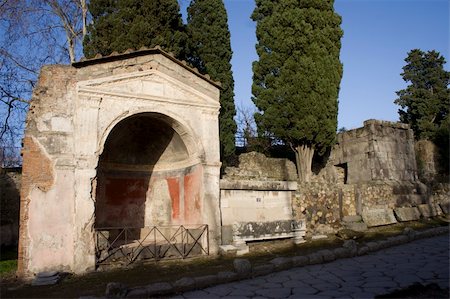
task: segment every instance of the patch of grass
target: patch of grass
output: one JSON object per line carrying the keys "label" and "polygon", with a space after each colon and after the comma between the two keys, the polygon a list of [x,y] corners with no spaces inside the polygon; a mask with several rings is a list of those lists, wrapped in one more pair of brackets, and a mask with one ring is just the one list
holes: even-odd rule
{"label": "patch of grass", "polygon": [[2,246],[0,250],[0,278],[3,279],[8,279],[14,277],[17,267],[17,248],[16,246],[12,246],[4,247]]}
{"label": "patch of grass", "polygon": [[4,260],[0,261],[0,277],[9,276],[13,275],[15,272],[17,268],[17,260]]}

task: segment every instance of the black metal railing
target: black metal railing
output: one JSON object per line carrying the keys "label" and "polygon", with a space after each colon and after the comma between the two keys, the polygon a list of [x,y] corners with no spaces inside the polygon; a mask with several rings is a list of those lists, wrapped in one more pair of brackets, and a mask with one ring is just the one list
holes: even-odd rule
{"label": "black metal railing", "polygon": [[157,260],[171,258],[180,258],[184,259],[193,256],[206,254],[209,255],[209,234],[208,225],[205,224],[201,225],[194,225],[132,227],[104,227],[95,229],[96,247],[96,265],[107,265],[113,263],[124,263],[128,265],[138,260],[153,259]]}

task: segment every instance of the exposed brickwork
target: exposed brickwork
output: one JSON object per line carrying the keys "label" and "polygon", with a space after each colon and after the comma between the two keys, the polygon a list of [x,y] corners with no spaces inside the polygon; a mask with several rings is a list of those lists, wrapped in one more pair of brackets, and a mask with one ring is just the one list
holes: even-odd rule
{"label": "exposed brickwork", "polygon": [[30,202],[29,194],[33,188],[38,188],[42,191],[45,192],[49,191],[54,183],[55,178],[53,164],[43,148],[41,147],[36,139],[32,137],[25,137],[23,140],[23,148],[22,152],[23,156],[22,183],[21,191],[20,212],[19,235],[20,237],[18,251],[18,275],[28,275],[25,272],[27,268],[26,266],[28,262],[28,249],[29,241],[27,224],[28,224],[29,215],[28,210]]}

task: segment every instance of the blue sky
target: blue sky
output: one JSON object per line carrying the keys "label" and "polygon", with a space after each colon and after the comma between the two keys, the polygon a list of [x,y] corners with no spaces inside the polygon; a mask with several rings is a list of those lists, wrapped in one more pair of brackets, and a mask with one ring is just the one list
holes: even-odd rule
{"label": "blue sky", "polygon": [[[418,48],[425,51],[436,50],[448,61],[449,57],[450,0],[335,0],[335,10],[342,16],[344,35],[342,40],[341,59],[344,66],[344,70],[339,97],[338,127],[355,128],[362,126],[364,120],[375,119],[398,121],[398,107],[393,102],[396,97],[395,92],[406,87],[400,75],[405,64],[404,60],[411,49]],[[254,0],[224,0],[228,15],[233,54],[232,67],[235,84],[235,105],[247,109],[255,109],[251,100],[252,62],[258,59],[255,49],[256,40],[255,31],[256,24],[249,18],[255,6]],[[183,14],[189,0],[180,0]],[[449,69],[448,62],[445,69]]]}

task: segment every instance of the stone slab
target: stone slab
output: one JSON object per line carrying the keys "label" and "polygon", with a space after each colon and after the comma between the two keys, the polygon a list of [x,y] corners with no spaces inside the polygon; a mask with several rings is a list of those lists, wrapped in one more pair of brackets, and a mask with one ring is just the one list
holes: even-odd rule
{"label": "stone slab", "polygon": [[392,209],[371,209],[362,212],[362,217],[365,224],[369,227],[379,226],[392,224],[397,223],[397,221],[394,215],[394,213]]}
{"label": "stone slab", "polygon": [[416,207],[401,207],[403,208],[398,208],[394,209],[395,214],[398,220],[402,222],[409,221],[417,220],[421,218],[420,217],[421,214],[418,208]]}
{"label": "stone slab", "polygon": [[422,216],[426,218],[431,217],[433,217],[438,215],[442,215],[442,211],[439,205],[435,204],[421,204],[423,205],[419,205],[418,208]]}
{"label": "stone slab", "polygon": [[318,234],[320,235],[314,235],[310,238],[313,240],[317,240],[326,239],[329,237],[326,235]]}
{"label": "stone slab", "polygon": [[444,214],[445,214],[449,215],[450,213],[450,201],[446,202],[440,203],[440,206]]}
{"label": "stone slab", "polygon": [[348,216],[344,216],[342,220],[344,221],[342,222],[358,222],[362,221],[362,217],[359,215],[346,215]]}
{"label": "stone slab", "polygon": [[363,232],[368,230],[367,225],[363,222],[346,222],[348,223],[344,223],[344,227],[351,230],[359,232]]}
{"label": "stone slab", "polygon": [[219,253],[222,255],[235,255],[237,253],[238,249],[238,248],[232,245],[222,245],[220,246],[219,247]]}

